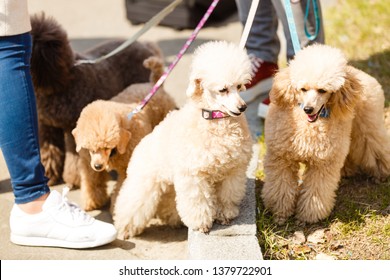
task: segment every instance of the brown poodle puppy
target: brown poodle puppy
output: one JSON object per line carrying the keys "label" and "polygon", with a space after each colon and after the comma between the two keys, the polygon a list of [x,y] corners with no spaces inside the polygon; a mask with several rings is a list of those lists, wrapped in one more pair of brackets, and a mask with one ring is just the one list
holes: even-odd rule
{"label": "brown poodle puppy", "polygon": [[[348,65],[345,57],[340,50],[324,45],[312,45],[299,52],[289,66],[278,73],[275,78],[273,87],[270,93],[271,103],[265,125],[265,139],[267,150],[264,163],[265,179],[262,195],[265,204],[274,214],[278,223],[283,223],[287,218],[295,213],[297,218],[302,222],[313,223],[325,218],[330,214],[335,204],[336,192],[341,175],[351,176],[359,172],[378,178],[387,178],[390,174],[390,140],[384,125],[384,93],[379,83],[369,75]],[[301,186],[298,182],[299,163],[306,164]]]}
{"label": "brown poodle puppy", "polygon": [[[74,127],[82,109],[88,104],[97,99],[110,99],[131,84],[149,81],[150,71],[143,66],[143,61],[150,56],[161,55],[160,50],[154,44],[136,42],[121,52],[97,64],[83,64],[75,66],[76,60],[81,59],[99,57],[117,47],[122,42],[118,41],[103,44],[84,54],[77,54],[72,50],[65,30],[53,18],[40,14],[31,17],[33,44],[31,69],[37,102],[42,159],[50,185],[57,183],[62,179],[65,151],[64,134],[67,141],[67,153],[71,156],[75,154],[73,139],[70,133]],[[78,182],[70,182],[77,185]]]}
{"label": "brown poodle puppy", "polygon": [[[134,84],[130,86],[117,96],[108,101],[98,100],[86,106],[82,111],[76,127],[72,132],[76,142],[76,149],[80,154],[80,164],[79,169],[81,181],[81,188],[84,210],[92,210],[105,205],[108,201],[107,182],[110,178],[108,172],[114,170],[118,173],[117,184],[112,195],[111,204],[112,208],[121,185],[126,176],[126,171],[129,160],[135,147],[145,135],[149,134],[157,124],[163,120],[169,111],[175,109],[175,103],[171,97],[161,88],[142,111],[136,114],[129,120],[127,116],[150,91],[153,85],[152,83],[143,83],[141,84]],[[152,69],[152,73],[158,75],[162,73],[163,65],[162,61],[154,56],[145,61],[145,67]]]}

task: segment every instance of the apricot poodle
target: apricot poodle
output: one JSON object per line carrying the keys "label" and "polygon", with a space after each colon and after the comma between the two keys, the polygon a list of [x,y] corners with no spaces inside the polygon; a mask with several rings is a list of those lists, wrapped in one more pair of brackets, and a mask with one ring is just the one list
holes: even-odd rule
{"label": "apricot poodle", "polygon": [[180,110],[171,112],[150,134],[143,138],[134,151],[127,170],[127,176],[119,192],[115,205],[113,218],[120,237],[125,238],[142,233],[150,220],[156,216],[172,226],[181,222],[191,229],[207,233],[215,220],[226,225],[239,214],[239,206],[245,194],[246,188],[246,171],[251,155],[252,140],[244,113],[246,105],[239,94],[251,77],[251,64],[245,51],[230,42],[209,42],[199,47],[194,55],[187,94],[189,100]]}
{"label": "apricot poodle", "polygon": [[80,161],[78,169],[81,181],[80,185],[84,210],[92,210],[104,206],[108,201],[109,196],[107,188],[107,182],[110,178],[109,172],[113,170],[117,171],[117,182],[111,197],[111,209],[114,205],[116,196],[126,176],[126,171],[129,160],[135,147],[145,135],[149,134],[157,124],[163,120],[169,111],[174,110],[176,106],[172,98],[161,87],[143,110],[136,114],[129,120],[127,116],[150,91],[156,80],[163,72],[163,61],[156,57],[151,57],[145,60],[145,67],[152,70],[153,78],[152,83],[133,84],[109,101],[101,100],[94,101],[83,109],[75,127],[72,132],[76,143],[76,150],[80,155]]}
{"label": "apricot poodle", "polygon": [[[277,222],[281,223],[294,214],[299,221],[313,223],[329,216],[335,204],[336,192],[341,176],[351,176],[358,173],[363,173],[378,179],[387,178],[390,174],[390,142],[384,124],[384,93],[379,83],[371,76],[349,65],[343,53],[335,48],[323,45],[314,45],[301,50],[286,68],[277,73],[270,94],[271,103],[265,123],[265,141],[267,149],[264,161],[265,179],[262,195],[265,205],[273,212]],[[304,163],[305,167],[301,185],[298,184],[300,163]]]}
{"label": "apricot poodle", "polygon": [[[76,61],[83,59],[90,59],[102,56],[120,45],[123,41],[119,40],[109,41],[81,54],[74,52],[71,47],[66,32],[54,18],[46,16],[42,13],[31,17],[33,44],[31,67],[33,82],[36,93],[42,162],[45,167],[47,176],[50,180],[48,184],[52,185],[61,181],[63,175],[65,152],[65,139],[67,156],[77,156],[71,131],[74,127],[82,109],[88,104],[97,99],[110,99],[131,84],[149,81],[150,70],[143,67],[143,61],[150,56],[161,55],[159,48],[155,44],[136,42],[119,53],[97,64],[83,64],[75,66]],[[64,178],[69,185],[78,185],[77,180]]]}

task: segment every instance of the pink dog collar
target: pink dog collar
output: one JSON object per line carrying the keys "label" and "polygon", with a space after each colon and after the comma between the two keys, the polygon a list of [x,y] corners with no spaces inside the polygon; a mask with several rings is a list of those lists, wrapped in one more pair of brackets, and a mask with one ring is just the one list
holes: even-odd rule
{"label": "pink dog collar", "polygon": [[219,119],[227,117],[229,117],[229,115],[222,112],[223,111],[215,110],[210,110],[202,109],[202,117],[207,120]]}

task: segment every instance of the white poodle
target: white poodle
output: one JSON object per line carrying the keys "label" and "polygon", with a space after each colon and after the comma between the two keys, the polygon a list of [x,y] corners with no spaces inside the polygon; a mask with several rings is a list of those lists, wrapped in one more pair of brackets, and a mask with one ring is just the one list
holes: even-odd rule
{"label": "white poodle", "polygon": [[119,193],[114,211],[114,222],[121,238],[127,238],[141,233],[153,217],[157,216],[172,225],[182,222],[189,228],[207,233],[215,220],[226,225],[239,214],[239,206],[246,192],[246,171],[251,155],[252,141],[244,113],[246,106],[239,94],[251,77],[251,64],[245,51],[230,42],[210,42],[201,46],[195,51],[187,94],[190,100],[178,111],[172,112],[155,128],[153,132],[145,137],[135,149],[127,170],[127,177]]}

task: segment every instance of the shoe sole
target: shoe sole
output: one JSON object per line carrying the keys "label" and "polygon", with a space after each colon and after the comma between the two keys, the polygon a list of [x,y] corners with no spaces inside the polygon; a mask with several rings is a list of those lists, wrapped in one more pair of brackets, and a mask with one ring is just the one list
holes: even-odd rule
{"label": "shoe sole", "polygon": [[249,103],[253,101],[259,96],[263,95],[268,94],[271,89],[273,81],[273,80],[272,76],[260,82],[253,87],[247,90],[240,93],[241,98],[247,103]]}
{"label": "shoe sole", "polygon": [[91,241],[85,242],[87,241],[77,242],[71,242],[57,239],[53,239],[42,237],[29,237],[16,235],[11,233],[10,239],[12,243],[19,245],[28,246],[52,247],[56,247],[76,249],[91,248],[98,247],[110,243],[116,239],[116,236],[112,236],[104,239]]}

